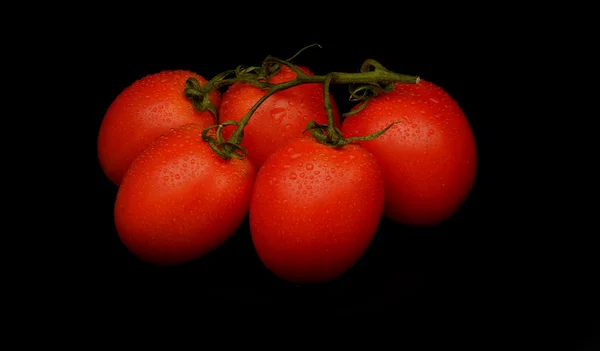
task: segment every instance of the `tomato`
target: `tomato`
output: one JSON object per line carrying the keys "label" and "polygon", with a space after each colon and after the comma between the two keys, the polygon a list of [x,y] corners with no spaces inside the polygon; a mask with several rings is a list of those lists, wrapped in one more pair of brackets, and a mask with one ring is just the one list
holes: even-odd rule
{"label": "tomato", "polygon": [[258,173],[252,194],[249,217],[252,241],[259,257],[266,267],[278,277],[296,283],[323,283],[334,279],[349,270],[367,249],[375,234],[382,215],[384,203],[384,186],[382,176],[374,156],[360,146],[350,144],[337,149],[318,143],[311,135],[294,139],[276,151],[267,159]]}
{"label": "tomato", "polygon": [[384,215],[395,221],[414,226],[429,226],[438,224],[450,218],[462,205],[469,195],[474,184],[477,165],[477,156],[474,136],[468,120],[456,101],[442,88],[430,82],[422,80],[417,84],[396,83],[392,92],[372,98],[363,110],[345,119],[341,128],[342,134],[347,138],[354,136],[367,135],[382,129],[395,121],[401,121],[378,138],[360,143],[375,156],[381,168],[385,183],[385,204]]}
{"label": "tomato", "polygon": [[[214,115],[209,111],[199,112],[194,109],[192,103],[185,96],[183,92],[186,86],[186,80],[191,77],[196,78],[203,85],[207,80],[195,73],[184,70],[166,70],[154,74],[148,75],[136,81],[121,92],[110,105],[104,117],[100,127],[97,146],[100,164],[107,177],[116,185],[120,184],[123,176],[133,160],[151,141],[168,131],[181,125],[193,123],[207,127],[216,123]],[[219,92],[215,90],[210,97],[214,105],[219,106],[221,97]]]}
{"label": "tomato", "polygon": [[[248,124],[244,129],[244,137],[241,145],[247,149],[249,157],[258,170],[268,156],[289,139],[300,136],[307,126],[308,122],[313,120],[320,124],[327,124],[327,117],[324,107],[324,93],[323,84],[317,83],[312,83],[301,85],[278,92],[266,99],[253,114]],[[238,82],[233,84],[224,92],[219,113],[219,121],[223,122],[229,120],[240,121],[258,100],[268,92],[247,83]],[[292,80],[297,76],[289,67],[283,66],[278,73],[271,78],[270,82],[276,84]],[[331,97],[335,125],[340,127],[340,115],[335,100]],[[226,139],[234,132],[236,126],[230,126],[223,129],[223,134]],[[298,66],[306,74],[313,75],[309,68]]]}
{"label": "tomato", "polygon": [[133,254],[143,261],[158,265],[176,265],[196,259],[217,248],[236,231],[247,215],[252,188],[256,171],[247,159],[222,160],[200,137],[203,127],[196,125],[184,125],[163,134],[140,153],[126,173],[117,194],[114,212],[115,225],[121,241]]}

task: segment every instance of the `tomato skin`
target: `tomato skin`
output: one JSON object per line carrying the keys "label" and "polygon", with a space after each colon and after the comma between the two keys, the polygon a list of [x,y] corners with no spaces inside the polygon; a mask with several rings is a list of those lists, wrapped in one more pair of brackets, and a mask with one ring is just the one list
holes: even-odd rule
{"label": "tomato skin", "polygon": [[[120,184],[123,176],[133,160],[151,141],[168,131],[181,125],[194,123],[206,127],[216,124],[214,115],[210,112],[199,112],[194,109],[192,103],[184,95],[185,82],[189,77],[194,77],[202,84],[206,83],[206,79],[196,73],[185,70],[166,70],[157,73],[148,75],[136,81],[122,91],[111,104],[106,112],[100,127],[98,138],[98,155],[100,164],[107,177],[116,185]],[[211,93],[211,101],[219,108],[222,95],[216,90]]]}
{"label": "tomato skin", "polygon": [[334,279],[350,269],[366,250],[375,235],[382,215],[384,200],[384,188],[382,176],[374,157],[359,145],[348,145],[337,150],[318,143],[310,135],[294,139],[270,156],[259,171],[255,182],[250,205],[250,227],[252,239],[258,255],[266,267],[278,277],[296,283],[323,283]]}
{"label": "tomato skin", "polygon": [[417,84],[396,83],[392,92],[371,99],[366,108],[356,114],[345,119],[341,128],[342,134],[347,137],[371,134],[384,128],[395,121],[401,121],[377,139],[359,143],[374,154],[381,168],[385,183],[386,198],[384,215],[392,220],[414,226],[433,226],[446,220],[457,212],[469,195],[475,180],[477,164],[477,154],[474,136],[468,120],[456,101],[440,87],[430,82],[422,80]]}
{"label": "tomato skin", "polygon": [[203,127],[196,125],[184,125],[164,134],[149,145],[134,161],[126,173],[117,194],[114,213],[116,228],[122,242],[132,253],[143,261],[158,265],[176,265],[196,259],[217,248],[236,231],[247,215],[255,171],[249,160],[232,159],[225,162],[199,137]]}
{"label": "tomato skin", "polygon": [[[248,156],[258,170],[269,155],[291,138],[299,137],[306,128],[308,123],[313,120],[321,124],[327,124],[327,116],[324,107],[324,93],[323,84],[317,83],[312,83],[301,85],[278,92],[266,99],[254,113],[244,131],[244,138],[241,145],[248,150]],[[233,83],[223,94],[219,115],[220,122],[231,120],[240,121],[258,100],[268,92],[246,83]],[[276,84],[296,79],[296,75],[288,66],[283,66],[279,72],[271,78],[270,82]],[[335,125],[339,127],[341,122],[338,108],[333,98],[330,94]],[[234,125],[223,128],[223,137],[228,138],[235,129]],[[307,67],[299,66],[302,71],[310,75],[314,75]]]}

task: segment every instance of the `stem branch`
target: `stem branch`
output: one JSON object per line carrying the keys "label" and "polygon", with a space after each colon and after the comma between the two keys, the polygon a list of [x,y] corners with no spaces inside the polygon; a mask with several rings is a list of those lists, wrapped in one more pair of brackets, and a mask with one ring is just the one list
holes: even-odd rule
{"label": "stem branch", "polygon": [[[240,66],[234,70],[229,70],[217,75],[203,86],[191,77],[186,84],[185,95],[192,101],[195,108],[202,111],[209,110],[217,115],[216,109],[207,96],[211,91],[239,82],[251,84],[259,89],[267,91],[252,107],[239,122],[229,121],[207,128],[203,133],[203,137],[222,158],[228,159],[232,157],[243,158],[247,151],[240,145],[243,139],[243,130],[249,122],[251,117],[263,102],[275,93],[303,84],[320,83],[324,84],[324,105],[328,120],[328,125],[320,125],[313,121],[309,122],[306,130],[320,142],[332,147],[340,147],[354,141],[370,140],[379,136],[389,129],[393,124],[378,132],[368,136],[345,139],[338,128],[334,125],[333,111],[330,95],[330,84],[348,84],[352,85],[361,84],[352,94],[351,98],[355,100],[363,100],[360,109],[364,108],[370,97],[384,91],[390,91],[394,82],[414,84],[419,83],[419,77],[401,74],[390,71],[378,62],[372,59],[365,60],[361,67],[360,72],[355,73],[337,72],[331,72],[325,75],[309,75],[305,73],[297,66],[290,62],[297,54],[290,59],[284,60],[271,56],[267,56],[260,67],[252,67],[244,68]],[[270,83],[269,78],[279,70],[281,66],[286,66],[297,75],[293,80],[276,84]],[[237,127],[228,140],[224,141],[221,134],[223,126],[236,123]],[[216,138],[208,135],[208,131],[217,127]],[[314,44],[302,49],[299,53],[306,48],[319,44]]]}

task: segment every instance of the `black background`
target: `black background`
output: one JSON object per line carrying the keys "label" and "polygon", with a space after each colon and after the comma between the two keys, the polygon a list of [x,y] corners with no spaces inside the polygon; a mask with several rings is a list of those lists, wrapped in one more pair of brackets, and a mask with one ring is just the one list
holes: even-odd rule
{"label": "black background", "polygon": [[[433,27],[424,19],[403,26],[391,21],[350,23],[333,19],[329,25],[291,25],[294,21],[254,20],[262,24],[246,25],[232,23],[224,16],[222,21],[170,21],[162,25],[156,20],[144,17],[134,23],[124,19],[103,18],[99,21],[78,23],[76,34],[68,29],[63,34],[72,38],[73,55],[63,58],[79,70],[74,78],[91,83],[74,90],[86,114],[77,116],[78,126],[86,130],[80,159],[91,177],[91,191],[81,192],[83,210],[75,241],[66,249],[76,257],[69,261],[68,275],[85,282],[83,290],[98,307],[124,309],[148,306],[176,309],[183,306],[206,309],[259,303],[262,314],[267,310],[294,316],[365,315],[395,318],[395,324],[423,333],[427,330],[457,330],[462,335],[500,333],[506,338],[519,334],[532,334],[533,324],[539,327],[540,316],[554,316],[558,307],[546,309],[548,297],[533,283],[554,273],[556,290],[570,284],[576,292],[568,295],[590,296],[589,285],[577,279],[588,277],[583,273],[567,280],[554,267],[540,270],[523,255],[532,255],[532,238],[524,239],[519,233],[532,233],[537,240],[540,228],[528,222],[529,215],[507,209],[498,193],[506,187],[508,167],[497,173],[497,129],[492,126],[498,117],[498,77],[506,77],[507,67],[518,58],[503,35],[484,26],[485,18],[478,22],[450,22]],[[207,78],[238,65],[258,65],[267,54],[287,58],[300,48],[318,42],[323,48],[310,48],[294,61],[319,74],[334,71],[357,71],[365,58],[373,58],[395,72],[418,75],[443,87],[462,107],[473,129],[478,149],[478,173],[471,196],[453,218],[434,228],[411,228],[383,219],[379,230],[369,249],[350,271],[331,283],[313,286],[298,286],[277,279],[263,266],[253,250],[247,222],[221,247],[199,260],[176,267],[162,268],[144,264],[132,256],[120,242],[113,223],[113,208],[117,189],[104,175],[97,161],[96,138],[103,116],[113,99],[127,86],[146,75],[168,69],[190,69]],[[584,318],[573,318],[571,328],[578,339],[591,335],[592,307],[575,303],[569,307],[583,310]],[[342,112],[350,108],[345,89],[335,86],[333,92]]]}

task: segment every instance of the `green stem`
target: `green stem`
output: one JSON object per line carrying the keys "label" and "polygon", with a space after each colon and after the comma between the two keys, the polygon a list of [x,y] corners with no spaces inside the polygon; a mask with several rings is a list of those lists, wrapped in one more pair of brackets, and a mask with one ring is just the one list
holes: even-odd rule
{"label": "green stem", "polygon": [[307,75],[296,66],[289,62],[270,56],[268,56],[262,65],[274,63],[285,65],[294,71],[297,76],[296,80],[301,80],[305,83],[323,83],[329,78],[331,84],[354,84],[358,83],[369,84],[373,84],[395,82],[414,84],[419,83],[420,77],[396,73],[388,70],[375,60],[371,59],[365,60],[371,65],[375,67],[375,70],[356,73],[336,72],[332,72],[325,75]]}

